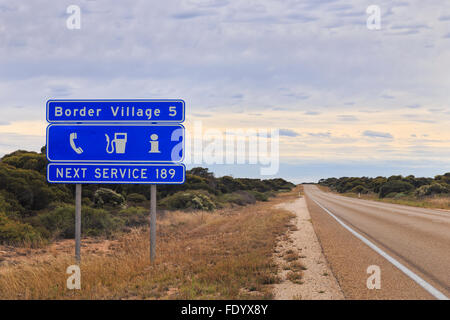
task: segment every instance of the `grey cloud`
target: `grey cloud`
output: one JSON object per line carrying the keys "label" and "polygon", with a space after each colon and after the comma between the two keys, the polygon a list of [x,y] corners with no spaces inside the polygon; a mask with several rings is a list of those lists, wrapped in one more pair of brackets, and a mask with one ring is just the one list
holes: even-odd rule
{"label": "grey cloud", "polygon": [[349,12],[339,12],[338,11],[337,16],[342,17],[365,17],[365,13],[364,12],[356,11],[351,11]]}
{"label": "grey cloud", "polygon": [[0,12],[4,13],[17,11],[17,9],[9,6],[4,5],[0,5]]}
{"label": "grey cloud", "polygon": [[310,98],[310,96],[305,94],[300,94],[290,93],[286,93],[288,94],[283,94],[283,96],[290,97],[301,100],[305,100],[309,98]]}
{"label": "grey cloud", "polygon": [[63,97],[70,96],[71,94],[71,88],[68,86],[61,85],[59,86],[53,86],[49,88],[50,92],[52,98]]}
{"label": "grey cloud", "polygon": [[352,115],[338,115],[338,119],[342,121],[354,122],[359,120],[358,118]]}
{"label": "grey cloud", "polygon": [[328,8],[327,11],[340,11],[353,9],[353,6],[352,6],[348,4],[343,4],[345,5],[333,5]]}
{"label": "grey cloud", "polygon": [[[0,110],[4,121],[45,119],[44,103],[49,94],[87,98],[126,97],[157,98],[178,97],[190,102],[198,115],[220,115],[222,111],[237,112],[243,107],[231,95],[245,91],[246,112],[257,113],[267,109],[302,112],[306,120],[320,120],[320,117],[307,118],[332,111],[336,114],[353,113],[342,104],[346,101],[356,101],[361,109],[375,109],[381,112],[389,108],[402,108],[426,96],[435,96],[434,103],[444,105],[445,79],[447,71],[435,66],[446,64],[445,55],[439,54],[448,44],[441,36],[447,32],[429,32],[419,25],[429,23],[432,27],[445,25],[431,23],[436,17],[436,12],[427,1],[416,2],[413,10],[402,10],[402,16],[383,17],[381,33],[369,33],[365,27],[353,27],[358,23],[362,26],[366,21],[365,6],[355,0],[342,1],[318,0],[217,1],[209,0],[168,1],[112,1],[105,7],[104,1],[83,1],[83,8],[82,30],[72,32],[65,29],[65,6],[55,6],[51,0],[38,1],[11,2],[10,8],[21,8],[20,14],[1,9],[0,80]],[[419,32],[413,42],[409,36],[385,37],[383,32],[408,32],[412,30],[397,28],[402,25],[415,26]],[[399,13],[391,8],[400,3],[380,2],[384,11]],[[399,95],[391,101],[381,99],[379,92]],[[386,121],[382,117],[372,114],[371,121]],[[343,26],[338,30],[324,29],[327,25]],[[436,46],[432,51],[423,47],[431,42]],[[13,110],[14,105],[26,105],[24,110]],[[70,86],[51,89],[56,84],[70,84]],[[289,112],[279,112],[287,121]],[[344,20],[335,13],[349,14]],[[407,47],[410,54],[400,55]],[[299,25],[315,17],[320,19]],[[422,58],[432,53],[432,59]],[[327,130],[311,128],[307,131]],[[295,127],[286,123],[279,126]]]}
{"label": "grey cloud", "polygon": [[415,29],[411,29],[413,30],[407,30],[398,32],[394,32],[386,33],[386,35],[393,36],[415,35],[420,33],[420,31]]}
{"label": "grey cloud", "polygon": [[368,130],[367,130],[363,132],[363,136],[374,138],[383,138],[392,139],[393,137],[390,133],[380,132]]}
{"label": "grey cloud", "polygon": [[331,133],[329,132],[320,132],[318,133],[308,133],[309,136],[314,137],[323,138],[327,138],[331,137]]}
{"label": "grey cloud", "polygon": [[299,136],[300,134],[295,131],[288,129],[280,129],[279,132],[280,136],[295,137]]}
{"label": "grey cloud", "polygon": [[313,17],[301,14],[295,13],[293,14],[291,14],[287,15],[287,18],[301,22],[308,22],[315,21],[318,19],[315,17]]}
{"label": "grey cloud", "polygon": [[427,29],[431,29],[428,25],[422,24],[415,24],[410,25],[395,25],[391,27],[391,29],[396,30],[414,30]]}
{"label": "grey cloud", "polygon": [[172,18],[177,19],[185,20],[186,19],[192,19],[200,17],[207,16],[215,15],[217,13],[213,12],[207,12],[193,11],[190,11],[186,12],[182,12],[175,14],[172,15]]}
{"label": "grey cloud", "polygon": [[214,8],[227,6],[229,3],[229,1],[227,0],[192,0],[188,3],[191,4],[194,6],[201,8],[209,8],[214,7]]}

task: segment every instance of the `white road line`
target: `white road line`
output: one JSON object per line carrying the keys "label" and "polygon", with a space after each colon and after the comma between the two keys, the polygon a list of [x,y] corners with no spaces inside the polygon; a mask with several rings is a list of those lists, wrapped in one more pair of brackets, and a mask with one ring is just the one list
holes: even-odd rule
{"label": "white road line", "polygon": [[331,212],[320,204],[316,200],[312,199],[315,203],[325,211],[347,230],[376,252],[382,256],[405,274],[427,291],[436,298],[440,300],[449,300],[449,298],[442,293],[427,282],[398,261],[382,250],[374,244],[364,237],[352,229],[343,222]]}

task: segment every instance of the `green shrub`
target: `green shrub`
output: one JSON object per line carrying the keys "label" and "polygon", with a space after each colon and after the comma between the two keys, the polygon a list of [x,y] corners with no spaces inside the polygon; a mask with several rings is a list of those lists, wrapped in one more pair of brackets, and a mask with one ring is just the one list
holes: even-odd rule
{"label": "green shrub", "polygon": [[267,192],[265,192],[265,193],[252,190],[251,190],[247,192],[251,193],[257,201],[268,201],[269,197],[269,193]]}
{"label": "green shrub", "polygon": [[108,206],[116,207],[124,205],[125,201],[124,197],[120,194],[119,194],[112,190],[107,188],[99,188],[99,189],[95,191],[94,198],[94,202],[97,207]]}
{"label": "green shrub", "polygon": [[205,192],[196,191],[192,191],[186,192],[182,191],[176,193],[161,200],[160,205],[165,208],[174,210],[175,209],[188,209],[209,210],[207,211],[214,210],[217,206],[213,199],[213,196]]}
{"label": "green shrub", "polygon": [[19,169],[5,163],[0,163],[0,191],[9,193],[25,210],[39,210],[43,209],[52,201],[59,199],[73,198],[68,192],[68,189],[63,186],[50,186],[46,181],[45,176],[38,172],[33,170],[23,169]]}
{"label": "green shrub", "polygon": [[19,150],[7,155],[2,158],[2,162],[8,164],[17,168],[24,169],[32,170],[40,172],[42,174],[46,174],[46,167],[48,162],[46,158],[45,154],[39,154],[34,152],[30,152],[21,150]]}
{"label": "green shrub", "polygon": [[400,199],[408,196],[406,195],[408,194],[402,193],[398,193],[392,198],[396,199]]}
{"label": "green shrub", "polygon": [[415,190],[415,195],[418,197],[422,197],[436,194],[449,193],[450,193],[450,188],[443,184],[435,182],[432,182],[434,183],[428,185],[424,185]]}
{"label": "green shrub", "polygon": [[[63,205],[48,212],[40,214],[33,220],[35,225],[43,227],[50,233],[52,237],[73,238],[75,231],[75,207],[72,205],[63,204]],[[126,224],[126,220],[119,216],[116,216],[103,209],[97,209],[83,206],[81,215],[82,219],[82,234],[87,235],[109,235],[115,231],[122,229]]]}
{"label": "green shrub", "polygon": [[136,203],[142,203],[147,201],[147,199],[144,195],[136,193],[132,193],[128,195],[127,196],[127,202]]}
{"label": "green shrub", "polygon": [[13,245],[34,244],[38,244],[42,239],[40,235],[31,225],[14,220],[9,218],[2,212],[0,212],[0,243],[4,244]]}
{"label": "green shrub", "polygon": [[256,202],[255,196],[249,192],[245,191],[238,191],[228,194],[223,194],[220,199],[224,202],[227,203],[231,203],[243,206],[244,205],[252,204]]}
{"label": "green shrub", "polygon": [[359,185],[357,186],[356,186],[350,190],[350,192],[357,193],[365,194],[369,193],[369,190],[364,187],[365,186]]}
{"label": "green shrub", "polygon": [[147,209],[140,207],[128,207],[130,208],[122,209],[119,213],[120,217],[122,218],[125,224],[125,226],[129,227],[133,227],[140,226],[146,224],[148,219],[149,213],[149,209]]}
{"label": "green shrub", "polygon": [[394,178],[382,185],[380,189],[380,195],[379,193],[380,198],[385,198],[388,194],[393,193],[400,193],[398,192],[406,193],[414,189],[414,186],[407,182]]}
{"label": "green shrub", "polygon": [[384,198],[394,198],[398,195],[397,194],[396,192],[392,192],[384,196]]}

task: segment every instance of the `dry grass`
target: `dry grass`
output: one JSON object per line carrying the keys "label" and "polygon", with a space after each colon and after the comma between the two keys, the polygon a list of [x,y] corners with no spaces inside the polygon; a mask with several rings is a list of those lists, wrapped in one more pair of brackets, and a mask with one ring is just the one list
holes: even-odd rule
{"label": "dry grass", "polygon": [[291,249],[287,251],[286,252],[283,258],[284,258],[285,261],[290,262],[295,261],[299,259],[299,254]]}
{"label": "dry grass", "polygon": [[298,271],[307,270],[307,269],[303,264],[298,261],[294,261],[292,262],[291,262],[289,266],[290,266],[290,270],[294,271]]}
{"label": "dry grass", "polygon": [[303,275],[301,271],[291,271],[286,275],[286,279],[287,279],[294,283],[299,284],[303,284],[302,277],[303,279]]}
{"label": "dry grass", "polygon": [[247,299],[273,298],[270,284],[278,282],[277,267],[271,258],[277,238],[287,230],[288,221],[292,218],[292,214],[284,210],[274,208],[274,204],[295,199],[298,194],[297,190],[290,193],[284,193],[267,203],[259,203],[246,207],[223,210],[212,213],[194,213],[170,212],[158,220],[158,229],[157,258],[154,264],[149,265],[149,237],[148,230],[140,229],[120,237],[118,241],[111,243],[109,250],[103,254],[96,254],[95,250],[83,248],[82,275],[81,281],[82,289],[73,291],[66,289],[66,268],[74,263],[70,254],[66,253],[27,263],[0,267],[0,299]]}

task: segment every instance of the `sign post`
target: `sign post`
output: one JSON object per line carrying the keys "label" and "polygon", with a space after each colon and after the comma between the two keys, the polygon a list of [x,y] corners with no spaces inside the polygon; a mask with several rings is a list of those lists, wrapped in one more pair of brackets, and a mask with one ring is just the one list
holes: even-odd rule
{"label": "sign post", "polygon": [[75,249],[75,253],[76,261],[79,265],[80,264],[81,260],[81,197],[82,189],[81,184],[76,184],[75,201],[75,243],[76,241]]}
{"label": "sign post", "polygon": [[151,263],[153,263],[155,259],[156,254],[155,249],[156,251],[156,186],[157,185],[153,184],[150,187],[150,259]]}
{"label": "sign post", "polygon": [[67,183],[76,184],[75,199],[75,257],[78,264],[81,260],[81,185],[85,183],[90,184],[150,184],[150,260],[154,263],[156,255],[156,184],[181,184],[185,182],[186,169],[182,162],[184,158],[185,130],[181,124],[185,119],[185,102],[179,99],[169,100],[138,99],[136,100],[48,100],[46,105],[47,113],[47,120],[50,124],[47,128],[47,158],[49,162],[47,169],[47,182],[52,183]]}

